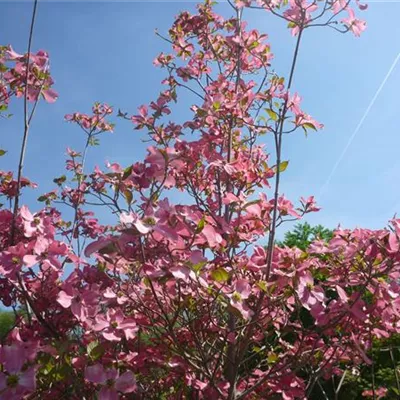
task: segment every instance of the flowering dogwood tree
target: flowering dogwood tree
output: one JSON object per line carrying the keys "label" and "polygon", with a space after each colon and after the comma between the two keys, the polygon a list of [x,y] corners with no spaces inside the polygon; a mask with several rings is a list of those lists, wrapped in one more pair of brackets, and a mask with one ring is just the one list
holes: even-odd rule
{"label": "flowering dogwood tree", "polygon": [[[18,174],[0,172],[0,192],[12,205],[0,209],[0,298],[5,306],[24,309],[0,347],[0,399],[67,397],[73,399],[305,399],[316,389],[320,380],[334,377],[336,399],[340,391],[343,372],[361,363],[372,363],[365,353],[375,339],[400,331],[399,243],[400,220],[391,220],[389,228],[378,230],[337,230],[329,243],[316,240],[306,251],[274,246],[276,229],[283,223],[319,210],[312,196],[293,203],[279,192],[279,182],[289,163],[281,159],[284,136],[299,131],[319,130],[323,126],[302,109],[300,95],[291,90],[302,37],[318,26],[360,35],[367,25],[356,16],[356,10],[366,7],[350,0],[248,0],[229,3],[233,11],[230,19],[215,14],[211,0],[204,1],[193,15],[185,11],[178,15],[165,39],[172,50],[156,57],[154,64],[165,71],[164,88],[155,102],[140,107],[137,116],[119,111],[118,116],[131,122],[150,142],[146,159],[128,166],[113,164],[88,172],[85,168],[86,153],[107,133],[114,130],[112,106],[95,104],[90,115],[77,112],[66,116],[66,120],[80,128],[86,140],[82,150],[67,149],[66,174],[54,179],[55,190],[38,197],[45,207],[36,212],[21,203],[21,189],[35,185],[21,174],[31,120],[40,97],[49,102],[56,100],[46,52],[18,54],[10,47],[0,48],[1,111],[5,112],[12,96],[24,98],[25,129]],[[288,25],[296,43],[289,76],[284,78],[271,68],[273,57],[267,35],[247,27],[242,15],[248,7],[275,15]],[[189,91],[197,101],[190,107],[192,118],[180,124],[171,120],[171,103],[178,102],[181,91]],[[100,207],[116,215],[114,226],[102,225],[94,213]],[[266,150],[261,142],[263,134],[273,137],[274,147]],[[192,200],[175,204],[172,199],[180,191]],[[376,399],[383,388],[371,387],[371,393]]]}

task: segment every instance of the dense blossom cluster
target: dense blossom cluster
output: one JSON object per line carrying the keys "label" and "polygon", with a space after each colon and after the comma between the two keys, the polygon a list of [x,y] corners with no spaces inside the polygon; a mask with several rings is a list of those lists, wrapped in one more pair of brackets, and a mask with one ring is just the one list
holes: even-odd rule
{"label": "dense blossom cluster", "polygon": [[[288,161],[273,160],[259,141],[260,135],[271,135],[279,142],[284,133],[322,129],[322,125],[301,109],[301,96],[288,90],[290,85],[270,68],[273,57],[266,35],[248,29],[241,19],[243,8],[258,7],[283,17],[298,38],[320,18],[327,18],[323,24],[337,28],[338,23],[358,36],[366,25],[356,17],[349,1],[249,0],[233,4],[236,15],[228,20],[214,13],[210,0],[199,6],[196,13],[181,12],[169,32],[172,54],[161,53],[153,63],[165,69],[164,90],[152,104],[141,106],[137,115],[120,114],[132,122],[135,129],[143,129],[152,141],[145,159],[125,168],[115,163],[88,173],[84,170],[87,149],[97,144],[99,135],[113,130],[111,106],[95,103],[92,116],[76,112],[65,119],[78,125],[87,135],[83,153],[67,149],[66,175],[53,179],[58,188],[38,198],[47,205],[36,213],[23,206],[16,211],[0,209],[0,299],[5,306],[22,309],[0,349],[0,399],[49,398],[62,394],[71,399],[94,398],[105,399],[305,399],[318,379],[342,374],[344,369],[371,362],[366,352],[374,340],[400,331],[400,219],[391,220],[389,228],[376,231],[337,229],[331,242],[315,241],[307,251],[267,246],[267,239],[279,224],[319,210],[313,197],[301,198],[297,205],[278,192],[268,190],[288,166]],[[42,94],[47,101],[55,100],[46,52],[21,57],[9,47],[0,51],[2,103],[7,104],[12,93],[35,101]],[[180,89],[193,93],[192,119],[180,124],[167,120]],[[0,172],[0,194],[12,202],[19,194],[18,186],[33,186],[26,178],[16,182],[10,172]],[[95,205],[110,210],[119,218],[114,226],[102,225],[94,214]],[[193,200],[174,205],[172,199],[181,190]],[[70,221],[63,212],[63,204],[74,211]]]}
{"label": "dense blossom cluster", "polygon": [[56,92],[52,89],[53,81],[49,73],[49,56],[45,51],[41,50],[34,54],[26,54],[22,55],[15,52],[11,46],[0,46],[0,113],[6,111],[10,100],[12,96],[21,97],[25,96],[29,102],[37,101],[41,95],[49,104],[55,102],[58,96]]}

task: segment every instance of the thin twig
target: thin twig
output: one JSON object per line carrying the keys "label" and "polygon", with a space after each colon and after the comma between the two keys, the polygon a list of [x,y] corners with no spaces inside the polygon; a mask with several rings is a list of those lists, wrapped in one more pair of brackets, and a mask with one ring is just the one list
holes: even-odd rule
{"label": "thin twig", "polygon": [[[14,242],[16,225],[15,227],[17,213],[18,213],[21,185],[22,174],[27,145],[27,140],[28,140],[30,124],[32,117],[33,116],[29,116],[28,103],[28,80],[29,74],[30,56],[32,44],[34,28],[35,23],[38,0],[34,0],[33,9],[28,42],[28,46],[26,64],[25,89],[24,96],[24,131],[23,138],[20,155],[18,167],[17,184],[17,190],[14,203],[12,226],[11,227],[11,244],[15,243]],[[40,94],[39,92],[38,97],[39,99]]]}
{"label": "thin twig", "polygon": [[[29,35],[26,62],[25,90],[24,95],[24,131],[19,160],[18,169],[16,194],[14,202],[13,216],[11,225],[10,242],[12,246],[15,240],[16,226],[16,222],[19,206],[19,202],[21,191],[21,184],[22,174],[28,139],[30,123],[33,115],[29,116],[28,103],[28,83],[30,59],[34,28],[35,23],[38,0],[35,0],[34,2]],[[30,324],[31,322],[31,318],[32,312],[31,301],[29,301],[29,295],[24,283],[19,274],[18,275],[18,281],[25,296],[24,300],[28,318]],[[36,103],[32,113],[33,113],[36,108]],[[40,93],[39,91],[38,97],[39,99]]]}

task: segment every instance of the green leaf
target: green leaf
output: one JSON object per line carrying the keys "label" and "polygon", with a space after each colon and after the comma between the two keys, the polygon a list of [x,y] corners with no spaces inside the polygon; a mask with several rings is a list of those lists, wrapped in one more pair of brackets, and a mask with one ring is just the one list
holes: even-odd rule
{"label": "green leaf", "polygon": [[197,264],[193,264],[192,266],[192,270],[197,273],[199,273],[202,268],[208,263],[204,261],[198,263]]}
{"label": "green leaf", "polygon": [[66,176],[64,175],[60,176],[62,177],[56,178],[54,179],[53,182],[60,186],[62,186],[60,185],[66,181]]}
{"label": "green leaf", "polygon": [[89,356],[92,360],[96,360],[100,358],[104,353],[104,348],[100,345],[98,341],[94,341],[90,343],[89,343],[87,347],[87,352]]}
{"label": "green leaf", "polygon": [[54,367],[54,365],[53,364],[49,362],[49,363],[45,365],[41,372],[45,375],[45,376],[50,374],[52,371]]}
{"label": "green leaf", "polygon": [[264,116],[260,116],[259,118],[258,116],[258,122],[262,122],[266,123],[267,121],[265,117]]}
{"label": "green leaf", "polygon": [[13,312],[7,311],[0,311],[0,339],[3,340],[5,339],[12,329],[15,323],[15,316]]}
{"label": "green leaf", "polygon": [[132,165],[128,167],[124,170],[124,172],[122,177],[122,181],[123,180],[127,179],[132,173],[133,167]]}
{"label": "green leaf", "polygon": [[96,137],[91,137],[89,140],[89,145],[92,146],[98,146],[100,143],[99,139],[95,138]]}
{"label": "green leaf", "polygon": [[262,201],[258,199],[257,200],[253,200],[247,203],[246,203],[244,208],[246,208],[250,206],[256,204],[258,204]]}
{"label": "green leaf", "polygon": [[265,110],[268,114],[270,118],[274,121],[277,121],[278,119],[278,114],[276,112],[271,109],[265,109]]}
{"label": "green leaf", "polygon": [[63,381],[66,377],[71,375],[71,367],[65,364],[60,367],[57,368],[52,376],[52,380],[59,382]]}
{"label": "green leaf", "polygon": [[172,99],[176,104],[177,100],[177,94],[175,89],[171,91],[170,95]]}
{"label": "green leaf", "polygon": [[201,218],[196,228],[196,234],[201,233],[205,226],[205,218],[203,218],[205,217]]}
{"label": "green leaf", "polygon": [[287,169],[289,162],[290,161],[283,161],[279,164],[279,168],[276,168],[275,166],[275,172],[283,172]]}
{"label": "green leaf", "polygon": [[149,278],[148,277],[144,277],[142,281],[143,283],[146,287],[150,287],[151,286],[151,282]]}
{"label": "green leaf", "polygon": [[127,190],[125,190],[124,193],[128,206],[129,204],[130,206],[133,200],[133,195],[131,191]]}
{"label": "green leaf", "polygon": [[314,129],[312,130],[317,131],[317,128],[311,123],[305,123],[301,126],[303,126],[303,128],[308,129],[306,128]]}
{"label": "green leaf", "polygon": [[0,149],[0,157],[5,155],[5,154],[8,152],[2,149]]}
{"label": "green leaf", "polygon": [[278,355],[274,353],[270,353],[267,358],[268,363],[271,364],[275,364],[278,359]]}
{"label": "green leaf", "polygon": [[213,103],[213,108],[216,112],[217,111],[220,109],[221,103],[217,101]]}
{"label": "green leaf", "polygon": [[260,281],[256,283],[258,284],[257,285],[262,291],[267,292],[267,285],[266,281]]}
{"label": "green leaf", "polygon": [[200,117],[205,117],[207,114],[207,112],[203,109],[199,108],[196,113],[198,113],[196,114]]}
{"label": "green leaf", "polygon": [[251,50],[257,48],[255,47],[259,46],[260,43],[256,40],[250,45],[249,49],[250,48]]}
{"label": "green leaf", "polygon": [[226,282],[229,278],[229,273],[223,268],[219,268],[211,272],[211,278],[220,283]]}

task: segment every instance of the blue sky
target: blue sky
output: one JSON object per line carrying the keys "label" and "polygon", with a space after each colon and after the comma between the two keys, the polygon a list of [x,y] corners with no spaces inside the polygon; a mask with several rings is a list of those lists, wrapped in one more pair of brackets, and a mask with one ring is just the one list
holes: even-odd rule
{"label": "blue sky", "polygon": [[[27,176],[40,185],[39,190],[27,193],[23,201],[32,206],[38,195],[53,188],[52,178],[63,174],[65,148],[69,146],[75,149],[82,148],[84,138],[79,129],[63,121],[63,115],[76,111],[89,112],[93,101],[105,102],[132,114],[138,106],[154,99],[161,89],[162,71],[152,66],[153,58],[167,46],[154,34],[154,28],[165,33],[180,9],[194,9],[195,3],[186,1],[174,2],[59,2],[43,1],[39,6],[32,50],[44,49],[50,53],[53,74],[60,99],[53,105],[41,103],[32,127],[26,163]],[[360,39],[349,34],[343,35],[329,29],[317,28],[307,31],[301,49],[294,87],[303,97],[304,109],[326,126],[321,133],[312,133],[306,138],[300,132],[287,138],[284,144],[284,158],[291,162],[283,177],[282,191],[292,199],[319,193],[330,173],[400,50],[399,2],[375,1],[363,15],[368,22],[368,29]],[[334,227],[339,223],[346,227],[381,228],[400,208],[400,134],[398,120],[399,111],[400,65],[397,65],[364,122],[319,201],[324,210],[306,219],[311,223]],[[106,160],[119,162],[125,166],[144,157],[145,146],[140,140],[144,134],[133,130],[129,123],[118,120],[115,133],[103,137],[102,146],[89,153],[89,165],[103,165]],[[244,18],[253,26],[269,34],[275,58],[274,67],[281,74],[287,73],[295,41],[280,19],[263,12],[245,11]],[[25,52],[32,2],[2,1],[0,19],[0,44],[12,44],[16,51]],[[22,102],[16,102],[11,120],[0,120],[0,147],[9,151],[0,161],[0,169],[15,169],[22,132]],[[175,115],[179,121],[187,115],[184,101]],[[217,10],[223,13],[229,12],[228,4],[220,4]]]}

